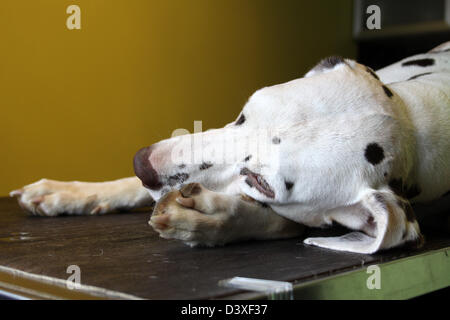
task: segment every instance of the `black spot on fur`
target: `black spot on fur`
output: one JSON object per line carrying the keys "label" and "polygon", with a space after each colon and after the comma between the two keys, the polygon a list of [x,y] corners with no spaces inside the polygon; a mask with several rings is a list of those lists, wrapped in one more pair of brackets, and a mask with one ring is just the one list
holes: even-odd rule
{"label": "black spot on fur", "polygon": [[345,61],[342,57],[338,56],[330,56],[320,61],[318,65],[315,67],[319,67],[321,69],[328,69],[332,68],[337,65],[343,63],[345,63]]}
{"label": "black spot on fur", "polygon": [[384,158],[384,152],[383,148],[376,143],[371,143],[369,144],[368,144],[365,150],[365,157],[369,163],[370,162],[372,165],[376,165],[380,163]]}
{"label": "black spot on fur", "polygon": [[201,170],[205,170],[213,166],[213,164],[205,162],[203,163],[199,166],[200,171]]}
{"label": "black spot on fur", "polygon": [[250,160],[252,156],[253,155],[248,155],[244,160],[244,162],[246,162]]}
{"label": "black spot on fur", "polygon": [[432,72],[426,72],[428,73],[423,73],[415,75],[409,78],[408,80],[413,80],[418,78],[424,76],[432,74]]}
{"label": "black spot on fur", "polygon": [[279,137],[274,137],[272,140],[273,143],[276,144],[280,144],[281,140]]}
{"label": "black spot on fur", "polygon": [[424,59],[420,59],[407,61],[402,63],[402,66],[417,66],[424,67],[431,66],[435,64],[435,59],[425,58]]}
{"label": "black spot on fur", "polygon": [[168,182],[169,186],[173,186],[177,184],[177,183],[181,184],[189,178],[189,175],[186,173],[180,173],[173,175],[168,178]]}
{"label": "black spot on fur", "polygon": [[183,169],[187,166],[184,164],[182,164],[178,166],[180,169]]}
{"label": "black spot on fur", "polygon": [[392,92],[387,86],[383,85],[382,87],[387,96],[390,98],[394,95],[393,94]]}
{"label": "black spot on fur", "polygon": [[294,183],[286,181],[285,180],[285,185],[287,190],[291,190],[294,184]]}
{"label": "black spot on fur", "polygon": [[397,195],[404,198],[409,199],[413,198],[417,196],[421,193],[421,188],[416,185],[409,186],[409,187],[404,184],[402,179],[400,178],[394,178],[389,181],[389,185],[392,191]]}
{"label": "black spot on fur", "polygon": [[245,167],[240,170],[240,175],[245,175],[249,174],[250,170],[247,168]]}
{"label": "black spot on fur", "polygon": [[253,186],[249,178],[247,177],[245,181],[248,186],[252,188]]}
{"label": "black spot on fur", "polygon": [[386,172],[384,172],[384,177],[387,177],[388,175],[388,173]]}
{"label": "black spot on fur", "polygon": [[235,124],[237,125],[241,125],[242,124],[246,121],[246,116],[245,118],[244,114],[241,114],[241,115],[238,119]]}
{"label": "black spot on fur", "polygon": [[375,79],[379,80],[379,78],[377,74],[369,67],[366,67],[366,71],[372,75]]}

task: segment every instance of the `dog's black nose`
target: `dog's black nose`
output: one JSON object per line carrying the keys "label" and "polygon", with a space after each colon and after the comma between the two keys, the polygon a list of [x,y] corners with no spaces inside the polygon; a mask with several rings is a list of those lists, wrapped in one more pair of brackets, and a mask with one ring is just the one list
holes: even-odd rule
{"label": "dog's black nose", "polygon": [[151,146],[140,149],[135,155],[134,158],[134,170],[136,175],[142,182],[144,187],[154,190],[158,190],[163,186],[159,180],[158,175],[156,171],[153,167],[150,160],[150,156],[152,151],[152,146]]}

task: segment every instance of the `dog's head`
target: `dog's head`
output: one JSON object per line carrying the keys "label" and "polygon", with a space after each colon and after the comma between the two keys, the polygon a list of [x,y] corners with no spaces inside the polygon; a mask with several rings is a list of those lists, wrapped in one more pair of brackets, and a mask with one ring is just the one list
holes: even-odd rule
{"label": "dog's head", "polygon": [[[172,188],[178,188],[186,183],[197,182],[212,190],[233,194],[242,193],[255,199],[270,204],[291,203],[314,197],[320,183],[322,191],[336,187],[328,182],[342,177],[360,162],[353,150],[358,146],[363,156],[367,141],[361,141],[362,134],[379,125],[382,118],[371,118],[372,113],[385,114],[390,113],[392,92],[382,84],[370,69],[353,61],[339,58],[329,58],[322,61],[302,78],[282,84],[260,89],[252,95],[235,121],[222,128],[188,135],[179,136],[164,140],[138,151],[134,159],[135,172],[155,200]],[[375,136],[379,132],[371,132],[365,136]]]}

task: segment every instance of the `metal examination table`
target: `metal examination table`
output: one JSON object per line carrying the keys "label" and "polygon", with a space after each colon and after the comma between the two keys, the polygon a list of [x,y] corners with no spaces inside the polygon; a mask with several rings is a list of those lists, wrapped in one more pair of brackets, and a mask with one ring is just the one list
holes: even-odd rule
{"label": "metal examination table", "polygon": [[[275,241],[252,241],[215,248],[191,248],[177,241],[160,239],[156,233],[148,226],[149,212],[121,213],[99,216],[66,216],[51,218],[26,216],[13,199],[0,198],[0,296],[12,298],[53,299],[130,299],[134,298],[155,299],[204,299],[265,298],[263,294],[218,286],[220,280],[238,276],[292,282],[294,298],[364,299],[381,298],[410,298],[450,286],[450,235],[432,231],[425,230],[426,244],[421,250],[395,249],[373,255],[363,255],[330,251],[304,245],[301,238]],[[368,289],[366,284],[368,277],[367,266],[378,264],[381,271],[381,289]],[[70,265],[80,269],[81,287],[69,290],[66,281],[72,274],[67,272]],[[323,233],[328,231],[319,230],[314,232]]]}

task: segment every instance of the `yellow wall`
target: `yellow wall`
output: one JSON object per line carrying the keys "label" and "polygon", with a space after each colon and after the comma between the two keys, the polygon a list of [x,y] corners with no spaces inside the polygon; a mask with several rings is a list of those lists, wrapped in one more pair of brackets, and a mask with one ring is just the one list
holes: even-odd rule
{"label": "yellow wall", "polygon": [[[355,49],[351,39],[351,1],[203,0],[69,0],[2,0],[0,6],[0,104],[1,108],[0,133],[1,150],[0,165],[0,195],[6,195],[10,190],[43,177],[64,180],[106,180],[132,175],[132,157],[137,149],[167,137],[177,128],[193,129],[193,120],[203,120],[203,129],[222,126],[234,119],[250,94],[258,88],[300,77],[322,57],[333,54],[354,57]],[[75,3],[81,7],[82,30],[67,30],[66,25],[66,7]]]}

